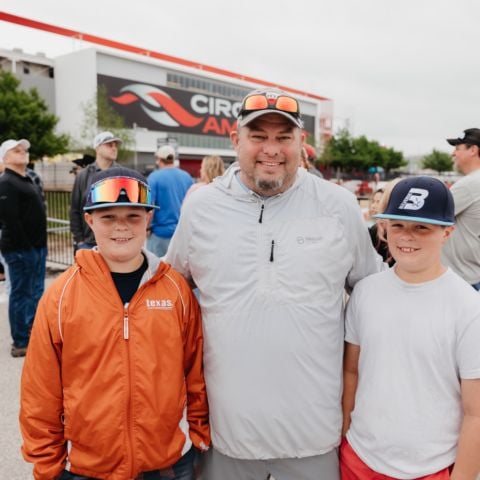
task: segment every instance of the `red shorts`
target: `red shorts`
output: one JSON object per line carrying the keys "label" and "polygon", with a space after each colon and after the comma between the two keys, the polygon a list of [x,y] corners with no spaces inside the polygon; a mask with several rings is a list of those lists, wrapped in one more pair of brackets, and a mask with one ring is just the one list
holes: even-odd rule
{"label": "red shorts", "polygon": [[[340,464],[341,480],[398,480],[393,477],[376,472],[366,465],[356,454],[348,442],[345,437],[342,441],[340,448]],[[428,475],[420,477],[414,480],[449,480],[451,468],[446,468],[438,472]]]}

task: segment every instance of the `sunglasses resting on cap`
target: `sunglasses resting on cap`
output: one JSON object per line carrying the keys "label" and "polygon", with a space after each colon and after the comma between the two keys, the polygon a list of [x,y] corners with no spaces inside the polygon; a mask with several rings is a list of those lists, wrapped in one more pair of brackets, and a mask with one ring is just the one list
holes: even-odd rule
{"label": "sunglasses resting on cap", "polygon": [[300,109],[298,101],[293,97],[281,91],[271,90],[265,90],[261,91],[256,91],[249,94],[244,98],[238,117],[238,125],[241,127],[246,125],[255,119],[263,115],[270,113],[277,113],[285,117],[298,127],[303,129],[303,124],[300,115]]}

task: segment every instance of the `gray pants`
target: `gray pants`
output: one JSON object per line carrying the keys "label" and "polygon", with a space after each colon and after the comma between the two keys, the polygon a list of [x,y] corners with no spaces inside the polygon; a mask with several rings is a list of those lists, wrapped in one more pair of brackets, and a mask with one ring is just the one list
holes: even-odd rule
{"label": "gray pants", "polygon": [[340,480],[338,454],[337,449],[322,455],[300,458],[275,459],[263,460],[245,460],[228,457],[211,448],[204,455],[202,480],[266,480],[270,474],[277,480]]}

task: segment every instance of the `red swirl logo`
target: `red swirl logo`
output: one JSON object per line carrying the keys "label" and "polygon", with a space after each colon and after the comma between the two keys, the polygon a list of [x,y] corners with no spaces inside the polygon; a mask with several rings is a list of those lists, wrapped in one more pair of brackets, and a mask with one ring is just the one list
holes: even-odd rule
{"label": "red swirl logo", "polygon": [[159,124],[170,127],[175,127],[181,126],[193,128],[197,126],[202,122],[203,118],[194,116],[188,111],[174,100],[169,94],[159,89],[149,85],[139,84],[131,84],[122,88],[119,96],[111,97],[112,101],[120,105],[126,105],[141,101],[141,108],[149,117]]}

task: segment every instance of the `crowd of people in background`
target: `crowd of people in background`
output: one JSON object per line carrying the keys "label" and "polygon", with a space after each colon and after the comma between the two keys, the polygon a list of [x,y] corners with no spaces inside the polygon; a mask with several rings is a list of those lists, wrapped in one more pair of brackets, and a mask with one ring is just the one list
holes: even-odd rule
{"label": "crowd of people in background", "polygon": [[105,130],[93,138],[94,155],[77,159],[70,211],[70,228],[74,239],[75,264],[57,279],[43,297],[47,244],[46,210],[40,178],[27,168],[29,140],[7,140],[0,145],[0,161],[5,170],[0,179],[1,259],[10,282],[9,309],[13,358],[27,355],[22,380],[20,419],[25,460],[33,463],[35,479],[168,478],[180,480],[274,480],[475,479],[480,472],[480,248],[480,129],[472,128],[446,141],[455,148],[452,155],[463,177],[451,186],[427,176],[394,179],[372,192],[366,220],[354,195],[324,178],[315,165],[316,150],[306,143],[299,103],[295,97],[272,87],[250,92],[242,101],[235,128],[230,136],[238,160],[226,169],[220,156],[203,157],[197,182],[178,166],[177,150],[170,144],[160,146],[155,154],[156,169],[147,177],[116,163],[121,139]]}

